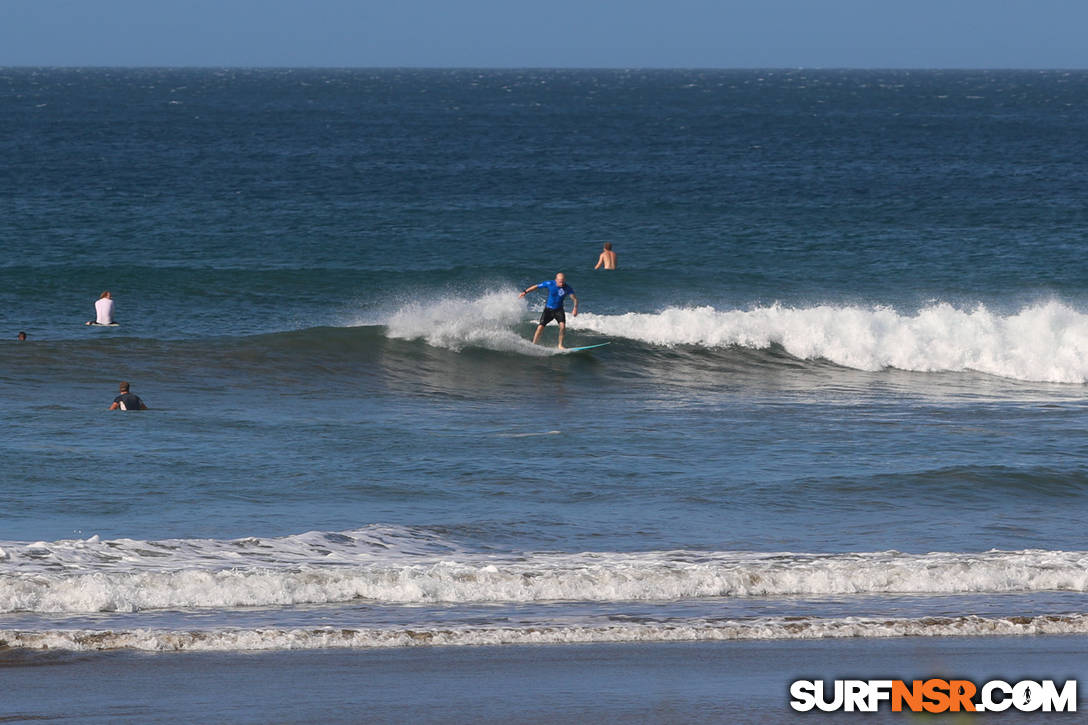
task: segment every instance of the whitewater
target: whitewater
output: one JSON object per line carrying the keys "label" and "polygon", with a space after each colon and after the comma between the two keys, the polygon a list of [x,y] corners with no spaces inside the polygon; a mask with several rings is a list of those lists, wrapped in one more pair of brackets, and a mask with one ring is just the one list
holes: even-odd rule
{"label": "whitewater", "polygon": [[795,357],[808,360],[821,358],[845,367],[874,371],[888,368],[922,372],[969,371],[1034,382],[1083,383],[1088,377],[1088,316],[1056,301],[1001,316],[980,305],[970,311],[939,303],[909,316],[881,306],[869,308],[827,306],[799,309],[778,306],[742,311],[720,311],[707,307],[688,309],[668,309],[656,314],[629,313],[618,316],[581,315],[572,327],[662,345],[695,345],[712,348],[733,346],[764,349],[776,344]]}
{"label": "whitewater", "polygon": [[[979,303],[970,308],[937,302],[912,312],[902,312],[891,306],[820,305],[798,308],[781,304],[743,309],[720,310],[711,306],[669,307],[656,312],[567,314],[567,329],[656,346],[766,350],[777,347],[799,360],[824,360],[846,368],[868,371],[892,369],[913,372],[972,372],[1028,382],[1082,384],[1088,380],[1088,314],[1065,302],[1054,300],[1027,305],[1012,313],[998,313]],[[477,298],[449,297],[407,304],[381,319],[389,337],[424,340],[431,345],[457,351],[472,347],[535,355],[551,355],[550,346],[532,346],[525,340],[534,314],[508,290],[493,290]],[[450,309],[473,310],[471,315],[449,318]]]}
{"label": "whitewater", "polygon": [[348,602],[359,599],[398,604],[570,601],[670,601],[701,598],[816,595],[1000,593],[1042,591],[1088,592],[1088,552],[1026,550],[955,553],[854,552],[834,554],[683,551],[484,554],[417,532],[375,527],[357,531],[310,533],[276,539],[131,541],[76,540],[25,543],[7,542],[0,553],[5,569],[0,575],[0,612],[80,613],[140,611],[179,608],[257,607]]}
{"label": "whitewater", "polygon": [[[5,542],[0,553],[0,614],[9,620],[0,630],[0,647],[70,650],[217,651],[482,645],[1029,635],[1088,633],[1087,615],[1068,611],[1069,597],[1088,593],[1088,552],[1028,550],[907,554],[896,551],[835,553],[673,551],[492,554],[474,551],[428,531],[374,525],[361,530],[309,533],[270,539],[141,541],[89,539],[48,542]],[[342,623],[335,627],[308,627],[300,623],[333,617]],[[919,616],[902,616],[906,602]],[[957,607],[981,613],[952,614]],[[884,616],[862,615],[885,608]]]}
{"label": "whitewater", "polygon": [[760,640],[809,640],[859,638],[879,639],[913,637],[986,637],[1038,635],[1088,635],[1088,615],[1041,615],[989,618],[977,616],[873,619],[856,617],[839,619],[767,618],[748,621],[701,621],[673,620],[666,623],[645,623],[633,624],[506,627],[444,627],[440,629],[357,629],[348,627],[303,629],[238,629],[199,631],[170,631],[145,629],[126,631],[72,629],[32,632],[0,629],[0,647],[81,651],[131,650],[155,652],[210,651],[315,650],[337,648],[391,648],[430,646],[556,645],[567,644]]}

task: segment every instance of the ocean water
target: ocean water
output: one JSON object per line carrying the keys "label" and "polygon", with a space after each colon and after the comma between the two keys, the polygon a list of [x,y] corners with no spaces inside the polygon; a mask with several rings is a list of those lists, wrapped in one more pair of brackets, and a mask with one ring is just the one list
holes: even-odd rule
{"label": "ocean water", "polygon": [[[711,640],[1066,635],[1083,650],[1088,632],[1088,261],[1088,72],[0,69],[0,416],[0,637],[8,651],[259,650]],[[612,343],[589,354],[556,355],[554,325],[536,348],[529,343],[543,298],[517,292],[564,271],[581,304],[567,329],[568,344]],[[122,379],[152,408],[141,415],[105,412]],[[95,298],[111,289],[119,328],[87,328]],[[614,243],[619,270],[592,271],[602,242]]]}

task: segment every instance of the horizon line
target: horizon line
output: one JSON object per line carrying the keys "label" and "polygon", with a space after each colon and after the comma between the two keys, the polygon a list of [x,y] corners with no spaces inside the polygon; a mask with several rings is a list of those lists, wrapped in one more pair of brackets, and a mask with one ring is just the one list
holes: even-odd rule
{"label": "horizon line", "polygon": [[218,65],[186,64],[182,65],[91,64],[87,65],[0,64],[1,70],[242,70],[424,70],[447,71],[640,71],[652,70],[673,71],[911,71],[967,71],[980,72],[1003,71],[1042,72],[1064,72],[1087,71],[1088,67],[1030,66],[842,66],[837,65],[771,66],[666,66],[653,65],[637,66],[546,66],[520,65],[472,66],[386,65]]}

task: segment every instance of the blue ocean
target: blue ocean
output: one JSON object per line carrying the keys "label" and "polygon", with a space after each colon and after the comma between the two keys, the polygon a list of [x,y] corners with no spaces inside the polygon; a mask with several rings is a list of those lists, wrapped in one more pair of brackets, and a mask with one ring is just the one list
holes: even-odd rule
{"label": "blue ocean", "polygon": [[[208,663],[241,656],[287,671],[337,656],[359,664],[393,656],[458,659],[469,670],[516,652],[539,659],[652,651],[778,657],[769,722],[787,721],[786,686],[802,674],[782,652],[884,652],[899,646],[969,648],[1000,640],[1017,651],[1088,663],[1088,71],[7,69],[0,69],[0,650],[3,673],[32,677],[41,664],[180,668],[195,677]],[[562,355],[554,322],[530,344],[545,296],[518,292],[562,272],[577,295],[578,316],[567,306],[566,344],[609,346]],[[46,699],[17,701],[3,715],[149,720],[149,710],[113,711],[105,695],[76,713]],[[609,711],[614,716],[667,721],[698,719],[695,705],[681,710]],[[107,412],[122,380],[150,407],[146,412]],[[114,297],[116,327],[86,326],[104,289]],[[593,269],[605,241],[618,253],[618,270]],[[193,720],[243,719],[190,703]],[[255,709],[254,721],[297,721],[285,711]],[[465,721],[508,718],[458,709]]]}

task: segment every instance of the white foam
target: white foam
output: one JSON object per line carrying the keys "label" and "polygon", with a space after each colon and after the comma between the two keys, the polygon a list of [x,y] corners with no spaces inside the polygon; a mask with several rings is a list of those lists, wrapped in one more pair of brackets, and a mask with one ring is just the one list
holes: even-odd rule
{"label": "white foam", "polygon": [[655,601],[726,597],[760,597],[790,595],[945,594],[1088,590],[1088,553],[1038,550],[913,554],[893,552],[827,554],[715,552],[674,552],[489,555],[462,551],[442,542],[404,534],[384,541],[370,530],[345,534],[312,533],[280,539],[64,542],[47,545],[5,545],[9,556],[0,570],[0,612],[84,613],[185,608],[228,608],[335,603],[363,600],[403,604],[575,601]]}
{"label": "white foam", "polygon": [[476,298],[447,297],[427,302],[407,304],[398,309],[386,322],[386,333],[389,337],[405,339],[421,339],[433,346],[459,351],[467,347],[479,347],[501,351],[544,356],[555,352],[545,347],[533,345],[513,328],[526,320],[528,314],[526,303],[518,297],[516,292],[503,290],[488,293]]}
{"label": "white foam", "polygon": [[1018,380],[1077,384],[1088,381],[1088,315],[1054,301],[1026,307],[1007,317],[992,312],[981,304],[972,309],[961,309],[948,304],[935,304],[908,315],[887,307],[822,306],[794,308],[777,305],[746,310],[719,311],[711,307],[670,308],[658,313],[629,313],[622,315],[583,314],[567,321],[571,329],[593,331],[609,337],[623,337],[659,345],[693,345],[715,348],[735,346],[758,349],[778,345],[799,359],[825,359],[846,367],[874,371],[889,368],[921,372],[974,371]]}
{"label": "white foam", "polygon": [[514,433],[500,434],[496,434],[500,437],[515,438],[534,437],[543,436],[560,435],[562,431],[556,430],[549,430],[551,431],[535,432]]}
{"label": "white foam", "polygon": [[765,618],[725,621],[690,620],[579,626],[538,625],[523,627],[451,627],[439,629],[368,629],[364,628],[260,629],[238,629],[182,632],[139,629],[130,631],[58,630],[35,632],[0,630],[0,647],[87,651],[121,649],[164,651],[304,650],[335,648],[383,648],[421,646],[508,645],[594,643],[755,640],[811,640],[815,639],[1088,634],[1088,614],[993,617],[968,616],[909,618]]}

